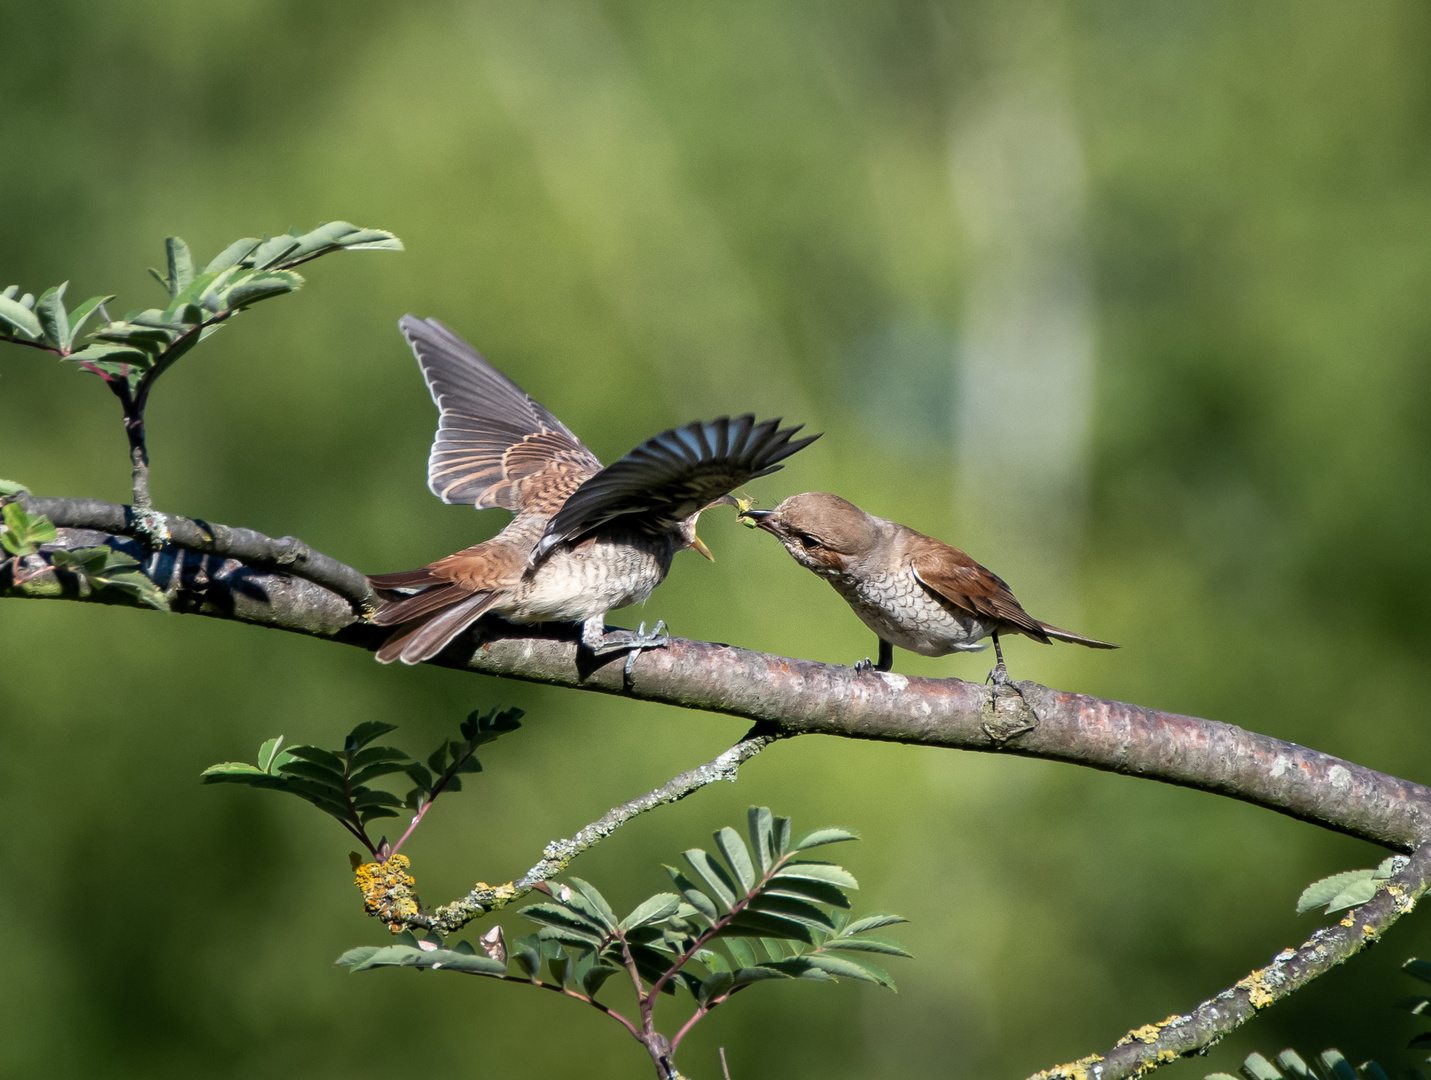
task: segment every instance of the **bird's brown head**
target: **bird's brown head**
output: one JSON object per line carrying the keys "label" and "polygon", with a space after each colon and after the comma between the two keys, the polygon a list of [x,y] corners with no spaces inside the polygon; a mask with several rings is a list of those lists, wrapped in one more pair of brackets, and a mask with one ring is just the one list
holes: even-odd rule
{"label": "bird's brown head", "polygon": [[846,572],[881,541],[880,521],[853,504],[837,496],[821,492],[808,492],[788,498],[772,510],[746,510],[740,515],[777,538],[800,564],[823,575]]}

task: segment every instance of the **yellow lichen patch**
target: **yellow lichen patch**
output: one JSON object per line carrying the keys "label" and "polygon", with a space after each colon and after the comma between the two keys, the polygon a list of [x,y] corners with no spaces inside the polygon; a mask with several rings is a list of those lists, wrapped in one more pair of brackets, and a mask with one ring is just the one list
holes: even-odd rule
{"label": "yellow lichen patch", "polygon": [[1379,931],[1373,925],[1364,925],[1362,928],[1363,935],[1368,939],[1375,939],[1378,935]]}
{"label": "yellow lichen patch", "polygon": [[1163,1049],[1158,1052],[1157,1059],[1160,1064],[1165,1064],[1171,1062],[1176,1059],[1177,1053],[1170,1049]]}
{"label": "yellow lichen patch", "polygon": [[1260,1009],[1272,1003],[1276,996],[1268,985],[1269,969],[1260,969],[1251,973],[1246,977],[1235,984],[1237,988],[1248,990],[1250,1002],[1255,1009]]}
{"label": "yellow lichen patch", "polygon": [[1030,1080],[1088,1080],[1089,1072],[1089,1067],[1103,1060],[1102,1055],[1092,1054],[1075,1062],[1054,1067],[1035,1074]]}
{"label": "yellow lichen patch", "polygon": [[1349,913],[1339,923],[1340,926],[1348,928],[1352,927],[1356,923],[1353,915]]}
{"label": "yellow lichen patch", "polygon": [[419,905],[414,889],[415,879],[406,872],[410,864],[407,856],[393,855],[384,863],[371,862],[358,866],[355,875],[355,884],[363,895],[365,913],[376,917],[387,923],[394,934],[400,932],[406,922],[418,913]]}
{"label": "yellow lichen patch", "polygon": [[1130,1044],[1136,1041],[1147,1044],[1156,1041],[1160,1034],[1161,1026],[1150,1023],[1130,1031],[1118,1041],[1116,1045],[1121,1046]]}

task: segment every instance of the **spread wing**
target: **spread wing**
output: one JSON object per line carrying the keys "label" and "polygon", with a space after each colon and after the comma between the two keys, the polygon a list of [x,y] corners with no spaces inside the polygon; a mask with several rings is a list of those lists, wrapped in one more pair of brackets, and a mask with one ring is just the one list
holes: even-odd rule
{"label": "spread wing", "polygon": [[551,520],[531,556],[533,564],[559,542],[573,540],[613,519],[630,516],[639,527],[655,532],[669,529],[744,483],[782,468],[778,463],[814,441],[819,435],[791,441],[801,426],[780,429],[780,418],[756,423],[753,414],[735,418],[722,417],[710,422],[696,422],[665,432],[639,445],[618,461],[585,480]]}
{"label": "spread wing", "polygon": [[1027,614],[1004,581],[961,551],[934,539],[922,536],[911,557],[911,567],[918,581],[929,590],[964,612],[982,618],[1001,621],[1042,642],[1049,643],[1043,625]]}
{"label": "spread wing", "polygon": [[443,502],[551,514],[601,466],[599,460],[553,415],[480,356],[477,351],[435,319],[423,320],[408,314],[398,324],[416,356],[441,418],[428,463],[428,486]]}

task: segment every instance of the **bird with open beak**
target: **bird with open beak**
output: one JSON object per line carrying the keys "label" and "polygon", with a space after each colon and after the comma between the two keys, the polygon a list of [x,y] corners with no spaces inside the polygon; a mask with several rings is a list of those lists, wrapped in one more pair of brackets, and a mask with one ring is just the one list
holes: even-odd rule
{"label": "bird with open beak", "polygon": [[757,423],[751,415],[694,423],[656,435],[607,468],[567,427],[442,324],[408,315],[398,323],[415,354],[441,418],[428,463],[429,488],[445,502],[509,509],[515,517],[496,537],[413,571],[368,577],[380,601],[372,622],[396,628],[377,652],[379,662],[419,663],[436,655],[481,616],[491,613],[514,623],[582,622],[582,644],[597,654],[646,649],[665,644],[663,621],[652,632],[604,631],[606,612],[645,601],[666,575],[676,552],[688,547],[713,558],[695,531],[700,511],[721,503],[735,504],[727,493],[750,480],[779,470],[780,462],[819,437],[792,440],[800,427],[780,428],[778,419]]}
{"label": "bird with open beak", "polygon": [[998,661],[988,677],[997,685],[1010,684],[1000,645],[1000,635],[1019,633],[1045,644],[1055,639],[1101,649],[1117,648],[1112,644],[1068,632],[1028,616],[1003,580],[956,548],[900,524],[874,516],[836,495],[809,491],[785,500],[772,510],[741,509],[740,517],[776,537],[796,561],[828,581],[879,639],[879,660],[872,666],[867,658],[856,669],[891,670],[894,645],[929,657],[982,649],[981,640],[991,636]]}

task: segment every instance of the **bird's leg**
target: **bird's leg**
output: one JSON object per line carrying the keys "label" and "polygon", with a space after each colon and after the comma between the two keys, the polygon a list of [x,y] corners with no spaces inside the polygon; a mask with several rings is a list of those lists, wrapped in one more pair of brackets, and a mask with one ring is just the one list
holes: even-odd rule
{"label": "bird's leg", "polygon": [[999,641],[999,636],[996,631],[992,636],[993,645],[996,653],[996,664],[987,677],[986,681],[991,682],[996,686],[1011,686],[1012,682],[1005,665]]}
{"label": "bird's leg", "polygon": [[604,613],[587,619],[583,624],[581,638],[583,646],[597,656],[619,651],[628,651],[625,668],[628,678],[636,656],[643,650],[669,646],[670,636],[664,620],[659,620],[651,630],[647,631],[644,620],[637,631],[621,630],[605,632]]}
{"label": "bird's leg", "polygon": [[861,673],[868,671],[887,672],[892,670],[893,658],[893,647],[891,643],[879,637],[878,662],[873,662],[867,657],[854,665],[856,672]]}

